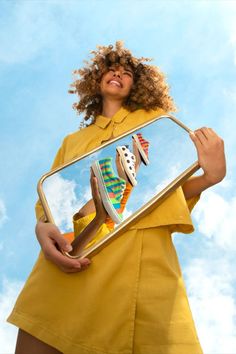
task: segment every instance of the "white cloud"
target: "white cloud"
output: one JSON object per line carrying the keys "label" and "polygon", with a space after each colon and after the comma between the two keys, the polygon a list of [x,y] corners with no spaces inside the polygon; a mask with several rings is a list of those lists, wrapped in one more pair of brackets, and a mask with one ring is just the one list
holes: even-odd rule
{"label": "white cloud", "polygon": [[83,191],[83,195],[81,197],[84,202],[85,202],[91,199],[92,198],[91,189],[90,185],[87,185],[89,186],[84,187]]}
{"label": "white cloud", "polygon": [[7,323],[6,319],[9,315],[13,307],[17,297],[23,285],[23,283],[19,281],[10,281],[6,279],[3,282],[2,292],[0,294],[0,317],[1,321],[0,322],[0,354],[13,354],[15,349],[15,344],[17,333],[17,328]]}
{"label": "white cloud", "polygon": [[202,234],[208,238],[213,240],[216,244],[226,250],[236,250],[235,234],[236,230],[236,196],[232,196],[230,199],[226,200],[219,194],[214,191],[210,190],[204,193],[201,198],[201,203],[198,203],[194,211],[194,217],[197,222],[197,228]]}
{"label": "white cloud", "polygon": [[[235,267],[235,238],[236,224],[235,220],[236,210],[236,196],[232,195],[227,199],[214,190],[209,190],[204,192],[201,198],[201,202],[196,205],[193,215],[197,223],[197,228],[203,236],[202,254],[199,254],[200,248],[198,250],[199,258],[189,260],[183,271],[189,296],[189,301],[193,314],[202,347],[205,354],[235,354],[236,342],[236,319],[235,284],[236,276],[233,270]],[[223,191],[227,194],[227,188],[232,190],[231,180],[229,180],[224,184],[220,185],[218,190]]]}
{"label": "white cloud", "polygon": [[75,190],[78,186],[74,180],[69,180],[65,179],[58,173],[53,175],[46,179],[43,185],[43,189],[55,222],[61,231],[72,231],[72,216],[83,206],[84,202],[84,197],[88,197],[89,193],[86,189],[85,194],[79,201],[76,195]]}
{"label": "white cloud", "polygon": [[0,199],[0,228],[7,219],[7,217],[6,208],[4,202]]}
{"label": "white cloud", "polygon": [[204,259],[194,259],[184,271],[189,296],[189,300],[199,337],[204,353],[209,354],[235,354],[236,342],[236,304],[234,299],[233,276],[232,269],[229,262],[223,259],[212,260]]}
{"label": "white cloud", "polygon": [[182,170],[181,169],[181,163],[177,163],[176,165],[171,166],[169,172],[169,176],[168,176],[160,183],[155,187],[155,193],[159,193],[160,192],[178,176],[184,171]]}
{"label": "white cloud", "polygon": [[[152,187],[143,193],[142,189],[139,189],[140,194],[137,196],[137,200],[141,200],[143,205],[149,201],[151,199],[157,194],[159,193],[165,188],[182,172],[180,163],[176,163],[178,164],[171,166],[171,168],[169,170],[169,176],[167,176],[154,187]],[[141,182],[144,183],[144,181]]]}

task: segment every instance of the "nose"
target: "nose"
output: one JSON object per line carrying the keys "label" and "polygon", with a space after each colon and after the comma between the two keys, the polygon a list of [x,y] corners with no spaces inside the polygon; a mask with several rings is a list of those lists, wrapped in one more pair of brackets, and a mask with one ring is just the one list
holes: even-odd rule
{"label": "nose", "polygon": [[121,78],[121,74],[119,70],[115,70],[113,76],[119,76],[117,77]]}

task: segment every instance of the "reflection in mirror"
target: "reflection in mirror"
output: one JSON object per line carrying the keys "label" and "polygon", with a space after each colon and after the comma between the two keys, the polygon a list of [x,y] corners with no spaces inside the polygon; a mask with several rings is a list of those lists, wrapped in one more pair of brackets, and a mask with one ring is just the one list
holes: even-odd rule
{"label": "reflection in mirror", "polygon": [[[46,177],[41,184],[42,192],[45,198],[43,202],[44,208],[46,203],[46,212],[48,207],[49,220],[55,223],[63,234],[71,241],[77,253],[85,246],[89,247],[101,239],[143,206],[197,160],[196,150],[190,138],[187,130],[170,118],[165,117],[156,120],[150,124],[138,129],[116,141],[97,150],[93,153]],[[97,186],[107,215],[101,223],[86,233],[86,227],[96,215],[96,211],[92,197],[91,187],[96,190],[96,185],[91,185],[90,179],[91,171],[97,178]]]}

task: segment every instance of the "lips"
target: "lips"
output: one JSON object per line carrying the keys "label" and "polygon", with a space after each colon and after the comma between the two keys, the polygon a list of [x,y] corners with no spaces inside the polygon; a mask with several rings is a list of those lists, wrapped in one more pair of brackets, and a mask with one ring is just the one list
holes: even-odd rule
{"label": "lips", "polygon": [[111,84],[121,88],[123,87],[121,83],[119,81],[112,79],[108,81],[108,84]]}

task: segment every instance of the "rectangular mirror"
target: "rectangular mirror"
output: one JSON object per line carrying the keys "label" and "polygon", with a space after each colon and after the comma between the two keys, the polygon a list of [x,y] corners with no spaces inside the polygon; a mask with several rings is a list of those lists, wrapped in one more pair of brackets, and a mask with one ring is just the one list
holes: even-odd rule
{"label": "rectangular mirror", "polygon": [[[100,147],[42,176],[38,184],[38,191],[47,219],[58,227],[62,234],[70,238],[74,251],[72,257],[80,257],[91,256],[96,253],[129,227],[141,217],[149,212],[160,203],[172,192],[189,178],[198,168],[196,149],[189,136],[190,129],[183,124],[173,116],[159,116],[118,138],[107,142]],[[101,238],[95,236],[96,242],[90,241],[84,250],[75,255],[80,232],[76,225],[77,220],[82,218],[79,211],[90,202],[92,198],[90,182],[91,167],[98,181],[100,195],[103,199],[104,205],[111,218],[105,233]]]}

